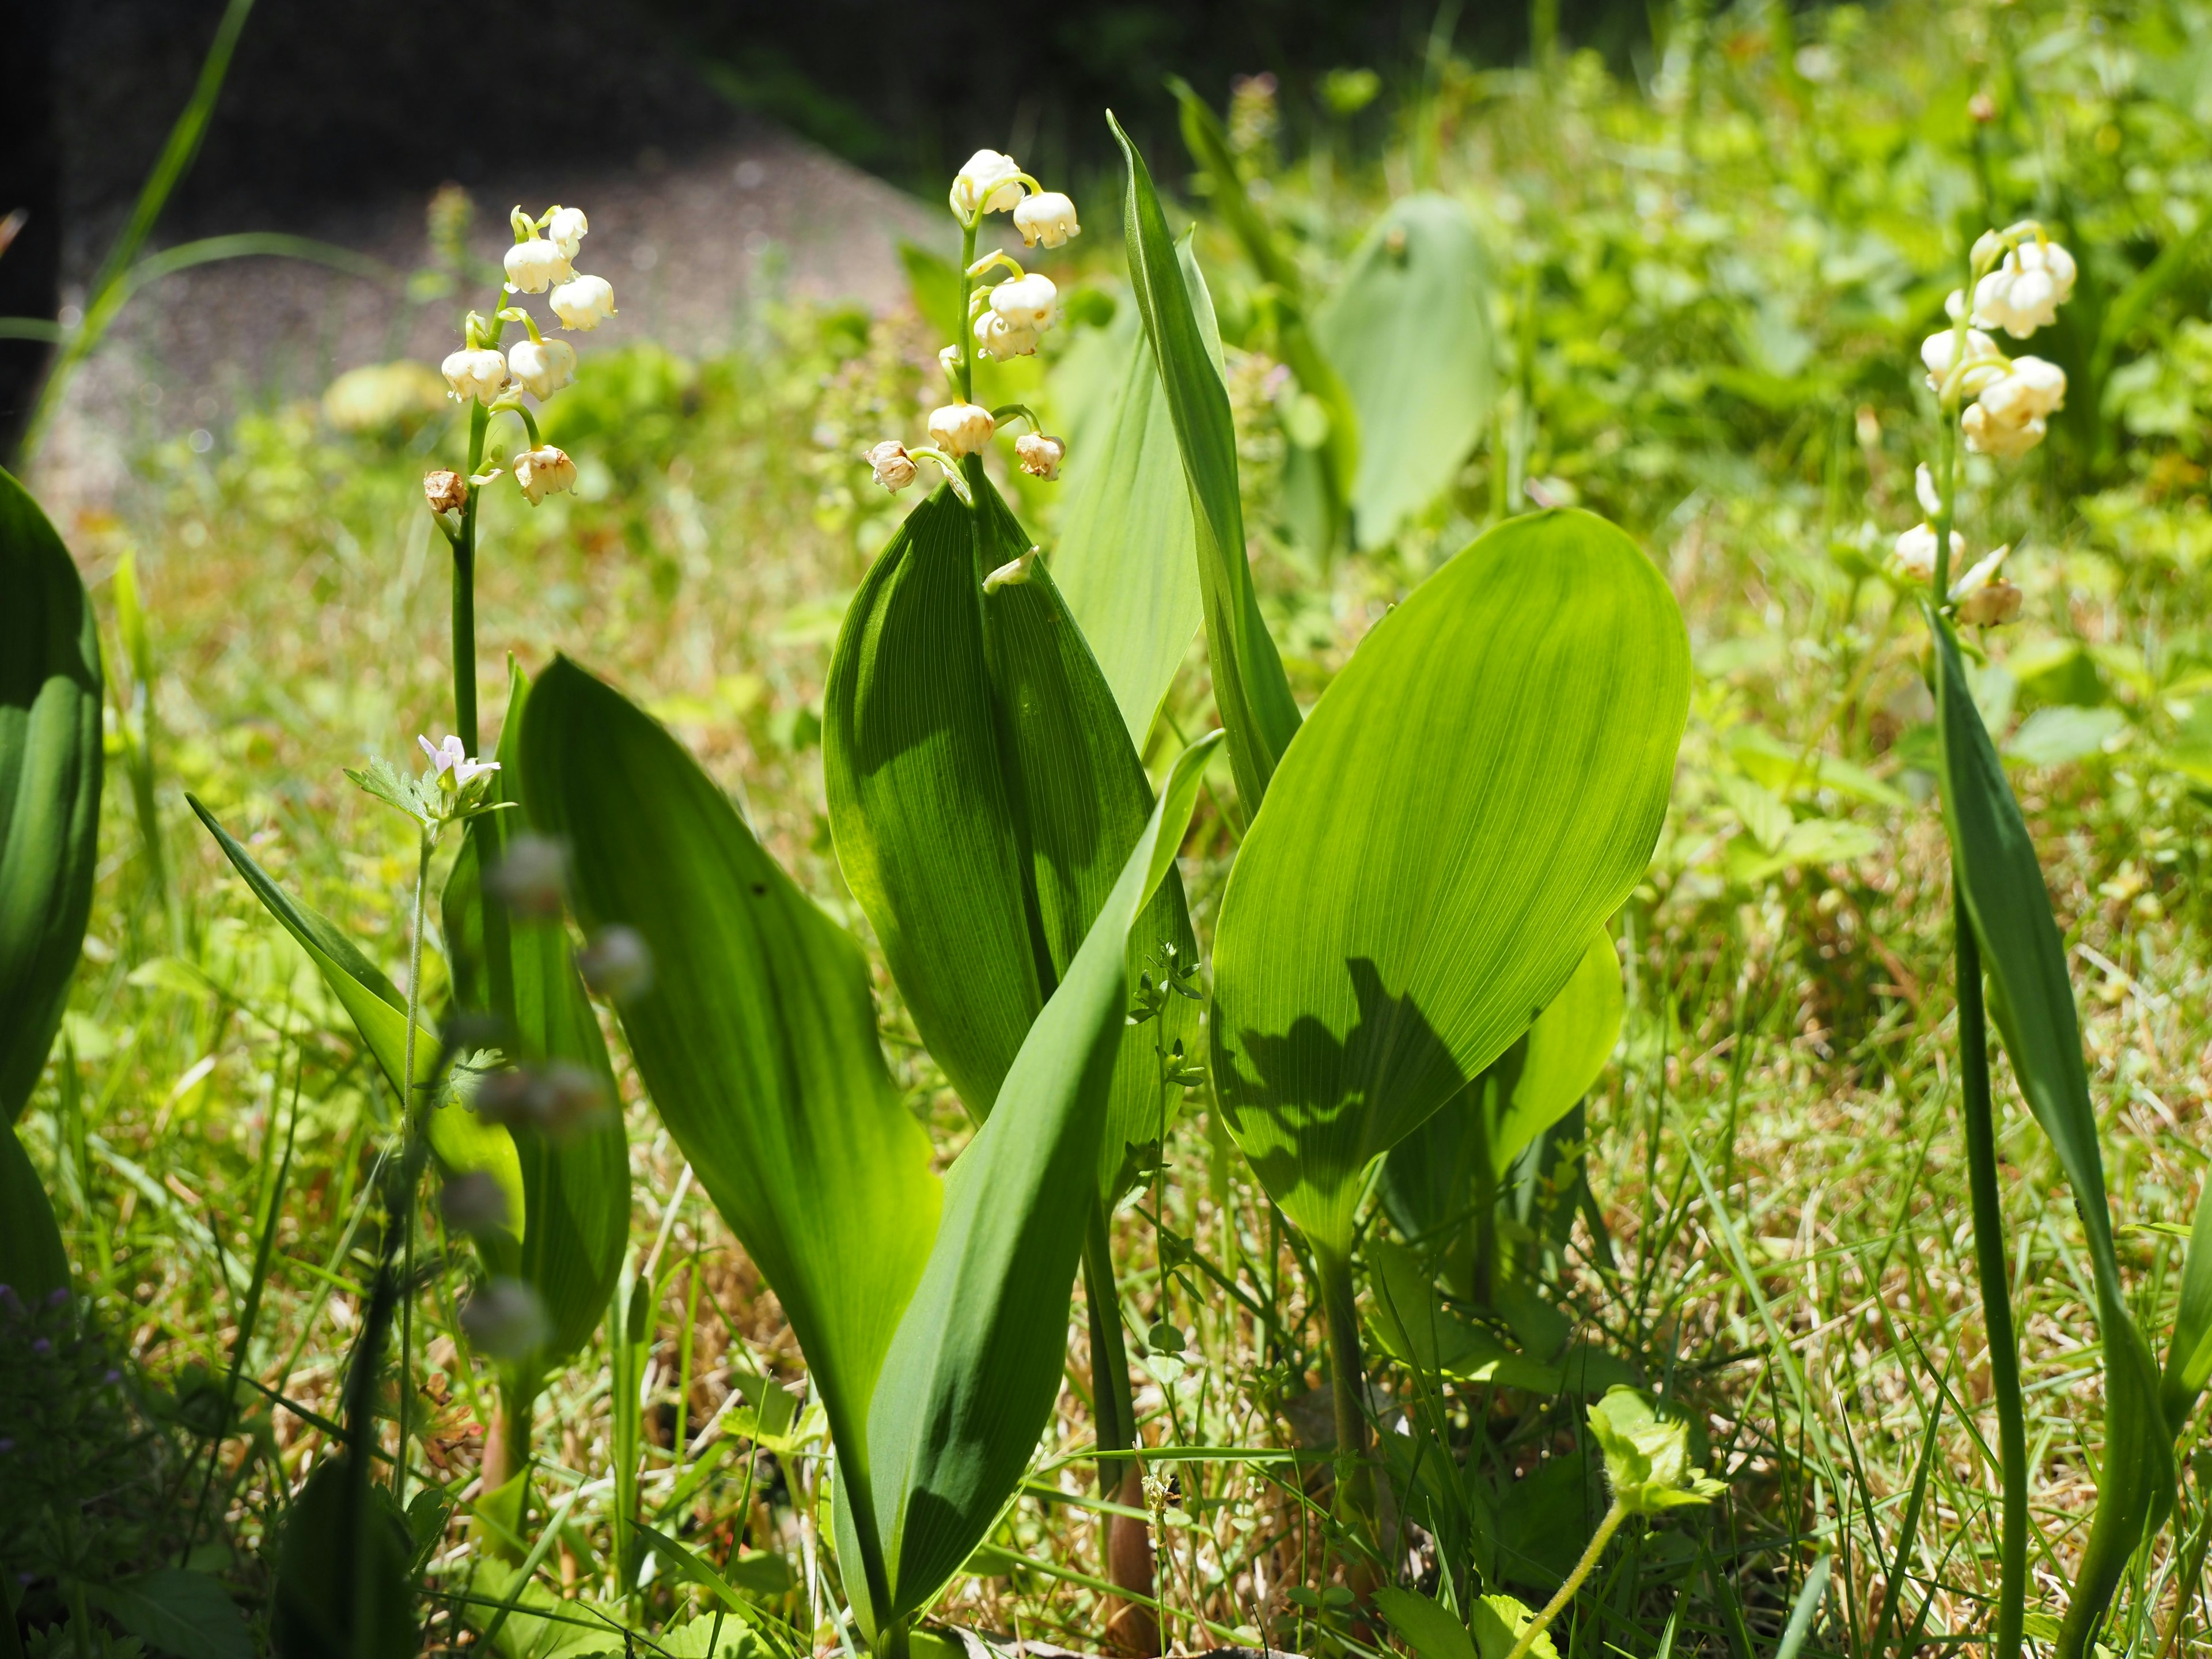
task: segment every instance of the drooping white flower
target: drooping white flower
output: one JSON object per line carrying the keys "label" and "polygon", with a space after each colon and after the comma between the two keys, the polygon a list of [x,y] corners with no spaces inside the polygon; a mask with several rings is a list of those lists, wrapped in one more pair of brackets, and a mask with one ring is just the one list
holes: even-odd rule
{"label": "drooping white flower", "polygon": [[1035,330],[1016,325],[995,311],[986,309],[975,318],[973,331],[979,356],[999,361],[1009,361],[1017,356],[1034,354],[1039,339]]}
{"label": "drooping white flower", "polygon": [[515,344],[507,353],[507,365],[514,380],[542,402],[573,381],[577,358],[574,347],[558,338],[542,340],[526,339]]}
{"label": "drooping white flower", "polygon": [[555,243],[535,236],[508,247],[503,258],[507,285],[515,291],[526,294],[544,293],[556,283],[565,283],[571,277],[570,255]]}
{"label": "drooping white flower", "polygon": [[[1936,533],[1931,525],[1923,522],[1898,536],[1894,547],[1894,563],[1900,573],[1922,581],[1933,580],[1938,544]],[[1965,556],[1965,538],[1959,532],[1952,532],[1952,557],[1954,562]]]}
{"label": "drooping white flower", "polygon": [[2048,416],[2063,406],[2066,386],[2065,374],[2057,366],[2032,356],[2013,360],[2007,372],[1983,387],[1977,403],[1966,410],[1961,422],[1970,450],[2003,458],[2017,458],[2035,447],[2046,434]]}
{"label": "drooping white flower", "polygon": [[2014,338],[2023,338],[2055,321],[2057,307],[2071,296],[2077,273],[2073,256],[2057,243],[2027,241],[2008,252],[2002,264],[1983,278],[1975,289],[1975,320],[1985,326],[2001,327]]}
{"label": "drooping white flower", "polygon": [[1008,327],[1040,334],[1052,325],[1056,301],[1056,289],[1050,279],[1039,273],[1030,273],[1000,283],[988,291],[992,313],[1005,319]]}
{"label": "drooping white flower", "polygon": [[[1987,379],[2002,371],[2004,357],[1990,335],[1972,328],[1967,331],[1965,359],[1967,368],[1962,384],[1966,395],[1972,396]],[[1956,360],[1957,345],[1956,331],[1948,328],[1927,337],[1921,349],[1921,359],[1927,370],[1929,388],[1940,392]]]}
{"label": "drooping white flower", "polygon": [[549,302],[565,329],[590,332],[608,317],[617,314],[612,286],[604,277],[590,275],[578,275],[552,289]]}
{"label": "drooping white flower", "polygon": [[905,448],[895,440],[886,440],[870,449],[865,456],[872,466],[876,482],[895,494],[915,482],[917,468]]}
{"label": "drooping white flower", "polygon": [[524,451],[515,458],[512,470],[523,493],[532,505],[538,504],[550,493],[574,489],[578,475],[574,462],[560,448],[550,445]]}
{"label": "drooping white flower", "polygon": [[959,403],[938,408],[928,417],[927,428],[933,442],[957,459],[981,452],[989,442],[996,426],[990,411],[973,404]]}
{"label": "drooping white flower", "polygon": [[1048,191],[1026,196],[1012,210],[1012,222],[1028,246],[1041,245],[1048,249],[1058,248],[1081,232],[1073,199],[1062,192]]}
{"label": "drooping white flower", "polygon": [[1971,405],[1962,416],[1962,428],[1968,451],[2000,459],[2018,459],[2037,447],[2046,434],[2047,422],[2039,417],[2015,423],[1993,420],[1980,404]]}
{"label": "drooping white flower", "polygon": [[498,350],[488,349],[464,349],[447,355],[440,366],[456,398],[465,403],[472,398],[488,406],[495,400],[506,386],[509,374],[507,361]]}
{"label": "drooping white flower", "polygon": [[566,258],[573,260],[579,251],[581,239],[588,231],[587,219],[582,210],[556,206],[552,211],[547,228],[547,236]]}
{"label": "drooping white flower", "polygon": [[1012,157],[989,149],[978,149],[961,169],[950,191],[949,200],[953,212],[966,223],[988,213],[1012,210],[1020,202],[1025,191],[1019,180],[1019,167]]}
{"label": "drooping white flower", "polygon": [[440,744],[433,745],[426,735],[418,735],[418,744],[430,761],[441,786],[456,790],[465,788],[479,775],[501,769],[499,763],[481,761],[468,756],[461,739],[456,734],[448,734]]}
{"label": "drooping white flower", "polygon": [[1048,434],[1031,432],[1016,440],[1015,447],[1021,468],[1025,473],[1048,481],[1054,480],[1065,454],[1065,446],[1062,441]]}

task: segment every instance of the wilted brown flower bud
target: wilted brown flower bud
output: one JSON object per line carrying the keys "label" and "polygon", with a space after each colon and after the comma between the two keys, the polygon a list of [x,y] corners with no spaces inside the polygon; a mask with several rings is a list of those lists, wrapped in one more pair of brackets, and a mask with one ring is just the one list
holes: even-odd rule
{"label": "wilted brown flower bud", "polygon": [[441,469],[427,473],[423,482],[425,496],[433,513],[459,512],[465,506],[467,497],[465,482],[456,471]]}

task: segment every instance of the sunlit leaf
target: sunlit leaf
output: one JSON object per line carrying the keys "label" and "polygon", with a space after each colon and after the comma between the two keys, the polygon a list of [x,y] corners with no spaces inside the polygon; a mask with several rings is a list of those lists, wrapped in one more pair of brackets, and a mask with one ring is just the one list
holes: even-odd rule
{"label": "sunlit leaf", "polygon": [[2084,1652],[2145,1529],[2173,1498],[2174,1467],[2156,1369],[2129,1306],[2116,1257],[2094,1107],[2091,1099],[2065,951],[2031,836],[1973,700],[1948,624],[1929,614],[1936,641],[1937,721],[1942,741],[1942,802],[1956,881],[1978,945],[1989,983],[1989,1008],[2031,1110],[2049,1137],[2070,1185],[2087,1247],[2104,1350],[2106,1428],[2097,1504],[2062,1632],[2060,1652],[2071,1656]]}
{"label": "sunlit leaf", "polygon": [[1228,738],[1238,793],[1247,812],[1255,812],[1276,768],[1299,726],[1299,715],[1276,647],[1261,619],[1247,559],[1233,421],[1223,376],[1212,362],[1149,172],[1132,141],[1109,114],[1109,122],[1123,150],[1129,173],[1125,216],[1130,277],[1158,364],[1191,497],[1213,693]]}
{"label": "sunlit leaf", "polygon": [[2212,1180],[2207,1180],[2201,1193],[2193,1225],[2189,1232],[2172,1337],[2161,1384],[2161,1399],[2169,1431],[2178,1435],[2212,1375]]}
{"label": "sunlit leaf", "polygon": [[76,566],[42,510],[12,476],[0,471],[0,1125],[18,1119],[44,1067],[83,941],[95,874],[100,796],[103,774],[101,669],[95,621]]}
{"label": "sunlit leaf", "polygon": [[1346,1254],[1367,1167],[1501,1054],[1560,992],[1589,952],[1592,936],[1643,876],[1663,816],[1687,706],[1689,657],[1681,619],[1663,580],[1628,537],[1589,514],[1560,510],[1511,520],[1457,556],[1376,625],[1313,712],[1249,832],[1224,897],[1215,953],[1214,1081],[1231,1126],[1267,1188],[1323,1253]]}
{"label": "sunlit leaf", "polygon": [[0,1124],[0,1283],[10,1285],[26,1300],[33,1302],[70,1285],[69,1267],[64,1243],[46,1193],[13,1127]]}

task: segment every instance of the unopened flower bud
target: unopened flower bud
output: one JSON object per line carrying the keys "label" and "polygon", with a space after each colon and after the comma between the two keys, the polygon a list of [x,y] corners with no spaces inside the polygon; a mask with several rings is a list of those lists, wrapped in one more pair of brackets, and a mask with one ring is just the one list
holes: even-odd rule
{"label": "unopened flower bud", "polygon": [[866,457],[872,468],[875,480],[888,490],[895,493],[906,488],[915,481],[917,471],[915,464],[902,446],[894,440],[886,440],[870,449]]}
{"label": "unopened flower bud", "polygon": [[483,873],[484,890],[518,917],[539,921],[557,917],[562,911],[568,857],[562,843],[544,836],[523,831],[510,837],[502,856]]}
{"label": "unopened flower bud", "polygon": [[508,374],[507,362],[498,350],[488,349],[463,349],[447,355],[440,367],[455,398],[465,404],[472,398],[488,406],[495,400],[507,384]]}
{"label": "unopened flower bud", "polygon": [[[1967,367],[1962,388],[1966,396],[1972,396],[1987,379],[2002,371],[2004,360],[1994,340],[1987,334],[1970,327],[1966,331],[1965,361]],[[1920,352],[1930,389],[1941,392],[1957,360],[1958,342],[1955,330],[1948,328],[1926,337]]]}
{"label": "unopened flower bud", "polygon": [[2070,298],[2078,273],[2072,256],[2058,243],[2028,240],[2007,253],[2003,264],[1982,278],[1974,293],[1975,321],[1984,326],[2000,327],[2014,338],[2023,338],[2055,321],[2057,307]]}
{"label": "unopened flower bud", "polygon": [[1984,627],[2002,625],[2015,620],[2021,612],[2023,597],[2021,589],[2009,582],[1998,580],[1981,587],[1960,602],[1956,613],[1961,623]]}
{"label": "unopened flower bud", "polygon": [[650,950],[637,930],[618,923],[601,927],[575,957],[579,971],[590,989],[618,1003],[629,1002],[649,989],[653,972]]}
{"label": "unopened flower bud", "polygon": [[573,460],[562,450],[550,445],[525,451],[516,457],[512,466],[518,483],[531,504],[538,504],[550,493],[574,489],[578,471]]}
{"label": "unopened flower bud", "polygon": [[1917,498],[1931,520],[1941,513],[1941,502],[1931,470],[1924,462],[1916,467],[1915,487]]}
{"label": "unopened flower bud", "polygon": [[490,1279],[476,1290],[460,1311],[461,1324],[471,1344],[483,1354],[495,1360],[515,1362],[527,1358],[548,1340],[552,1332],[550,1321],[537,1291],[520,1280],[501,1277]]}
{"label": "unopened flower bud", "polygon": [[1033,333],[1042,332],[1052,325],[1056,301],[1056,289],[1051,280],[1040,273],[1031,273],[1000,283],[989,291],[990,309],[1011,328],[1023,329]]}
{"label": "unopened flower bud", "polygon": [[465,481],[453,471],[440,469],[427,473],[423,481],[425,496],[431,511],[440,514],[461,511],[466,505],[467,495]]}
{"label": "unopened flower bud", "polygon": [[1015,447],[1021,469],[1030,475],[1048,481],[1055,479],[1065,454],[1065,444],[1055,436],[1032,432],[1016,440]]}
{"label": "unopened flower bud", "polygon": [[985,214],[1012,210],[1021,201],[1024,194],[1018,165],[1011,156],[988,149],[978,149],[961,169],[950,191],[949,200],[952,211],[966,223]]}
{"label": "unopened flower bud", "polygon": [[1073,199],[1060,192],[1050,191],[1026,196],[1012,210],[1012,222],[1028,246],[1041,244],[1048,249],[1058,248],[1081,232]]}
{"label": "unopened flower bud", "polygon": [[988,444],[996,426],[989,411],[975,404],[963,403],[942,406],[931,413],[927,427],[933,442],[957,459],[979,453]]}
{"label": "unopened flower bud", "polygon": [[573,260],[579,251],[581,238],[589,230],[586,217],[582,210],[556,206],[552,211],[547,225],[546,235],[566,258]]}
{"label": "unopened flower bud", "polygon": [[2008,544],[1996,549],[1957,578],[1951,585],[1948,597],[1955,601],[1964,599],[1991,585],[1996,580],[2004,561],[2011,550]]}
{"label": "unopened flower bud", "polygon": [[1978,91],[1969,99],[1968,110],[1970,116],[1978,125],[1987,125],[1995,120],[1997,113],[1996,100],[1985,91]]}
{"label": "unopened flower bud", "polygon": [[993,593],[1006,586],[1027,584],[1042,550],[1038,546],[1032,545],[1024,554],[995,568],[985,577],[981,585],[985,593]]}
{"label": "unopened flower bud", "polygon": [[612,287],[604,277],[580,274],[553,289],[549,302],[565,329],[590,332],[608,317],[616,314]]}
{"label": "unopened flower bud", "polygon": [[458,1174],[445,1182],[440,1197],[441,1215],[449,1231],[476,1236],[510,1228],[507,1196],[494,1176],[480,1170]]}
{"label": "unopened flower bud", "polygon": [[543,403],[573,381],[577,358],[574,349],[566,342],[556,338],[544,340],[526,339],[511,348],[507,354],[508,367],[514,380]]}
{"label": "unopened flower bud", "polygon": [[607,1109],[606,1092],[591,1072],[568,1062],[555,1062],[506,1069],[485,1076],[475,1092],[474,1108],[483,1120],[504,1127],[530,1128],[557,1138],[568,1136],[598,1121]]}
{"label": "unopened flower bud", "polygon": [[[1923,522],[1899,536],[1894,545],[1894,562],[1900,573],[1923,581],[1933,580],[1938,543],[1933,526]],[[1954,562],[1965,555],[1965,538],[1959,532],[1952,532],[1952,556]]]}
{"label": "unopened flower bud", "polygon": [[527,294],[544,293],[556,283],[566,283],[572,276],[569,256],[554,243],[534,236],[530,240],[513,245],[507,250],[503,262],[507,286],[514,291]]}

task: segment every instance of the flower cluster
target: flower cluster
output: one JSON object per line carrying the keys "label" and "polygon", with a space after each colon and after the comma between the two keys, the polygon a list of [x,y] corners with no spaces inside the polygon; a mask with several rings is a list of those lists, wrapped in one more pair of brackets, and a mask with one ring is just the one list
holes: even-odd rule
{"label": "flower cluster", "polygon": [[[540,441],[534,419],[520,400],[526,393],[542,405],[574,380],[578,354],[567,340],[544,337],[535,319],[519,305],[502,304],[489,317],[471,312],[465,321],[464,346],[444,358],[441,368],[457,401],[519,415],[529,433],[530,445],[507,469],[496,465],[466,477],[441,470],[425,479],[426,498],[442,522],[465,507],[470,491],[510,469],[526,498],[535,506],[550,493],[574,489],[578,472],[567,453]],[[562,330],[587,332],[616,313],[613,289],[606,279],[574,269],[589,225],[582,210],[556,204],[534,219],[516,207],[510,216],[515,240],[505,255],[503,296],[544,294]],[[500,343],[506,324],[521,323],[529,337],[502,350]],[[458,523],[448,523],[448,534],[458,533]]]}
{"label": "flower cluster", "polygon": [[[969,400],[973,367],[963,343],[946,346],[939,358],[959,394],[957,401],[933,410],[927,419],[928,444],[909,448],[895,440],[884,440],[865,453],[878,483],[894,493],[914,483],[921,458],[937,462],[951,487],[965,501],[969,493],[957,463],[982,452],[1009,416],[1024,417],[1030,428],[1016,441],[1017,459],[1024,471],[1046,481],[1055,480],[1066,452],[1062,441],[1042,432],[1033,413],[1019,404],[990,410]],[[1048,276],[1026,270],[1012,254],[998,250],[969,264],[962,276],[974,355],[999,362],[1033,354],[1058,315],[1057,289]],[[1066,194],[1046,191],[1006,155],[983,149],[969,158],[951,186],[948,204],[964,230],[969,255],[981,220],[993,212],[1008,212],[1026,247],[1059,248],[1081,232],[1074,204]],[[1020,560],[992,574],[1008,582],[1025,580],[1030,564]],[[1007,274],[991,285],[982,282],[1001,266]]]}

